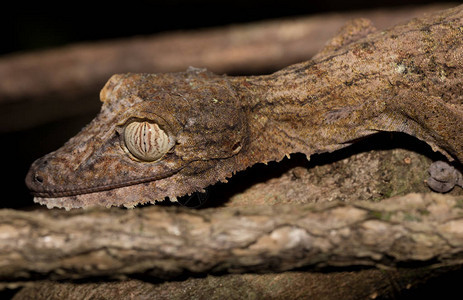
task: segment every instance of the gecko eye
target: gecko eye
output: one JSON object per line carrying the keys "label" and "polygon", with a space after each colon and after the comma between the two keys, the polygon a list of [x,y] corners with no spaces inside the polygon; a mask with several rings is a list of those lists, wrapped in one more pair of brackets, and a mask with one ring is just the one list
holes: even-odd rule
{"label": "gecko eye", "polygon": [[138,122],[138,120],[130,123],[125,127],[124,136],[125,145],[130,153],[135,157],[143,161],[150,162],[160,159],[165,154],[169,151],[173,144],[172,139],[156,124],[145,121]]}

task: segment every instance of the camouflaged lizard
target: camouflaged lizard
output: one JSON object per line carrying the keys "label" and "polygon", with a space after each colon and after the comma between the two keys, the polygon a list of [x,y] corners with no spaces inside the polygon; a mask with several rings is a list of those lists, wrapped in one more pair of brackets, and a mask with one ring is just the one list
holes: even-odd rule
{"label": "camouflaged lizard", "polygon": [[281,160],[286,155],[298,152],[307,155],[336,150],[347,146],[361,138],[382,131],[404,132],[424,141],[450,158],[463,163],[463,5],[434,15],[414,20],[386,31],[374,31],[367,20],[358,20],[345,27],[323,50],[311,60],[288,67],[270,75],[241,77],[219,76],[205,70],[191,68],[185,72],[168,74],[131,74],[113,75],[101,92],[102,109],[98,116],[79,133],[59,149],[34,162],[25,180],[37,202],[52,207],[124,206],[131,207],[137,204],[177,197],[199,191],[219,181],[224,181],[235,173],[255,164]]}

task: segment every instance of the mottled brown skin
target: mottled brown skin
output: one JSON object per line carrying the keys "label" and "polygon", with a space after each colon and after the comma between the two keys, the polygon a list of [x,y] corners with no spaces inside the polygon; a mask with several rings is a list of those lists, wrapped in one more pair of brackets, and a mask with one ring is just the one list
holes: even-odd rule
{"label": "mottled brown skin", "polygon": [[[260,162],[278,161],[288,154],[299,152],[308,155],[335,150],[346,146],[358,139],[382,131],[404,132],[424,141],[450,158],[463,162],[463,5],[383,32],[374,32],[365,20],[350,23],[326,48],[312,60],[294,65],[268,76],[238,77],[219,76],[203,70],[190,68],[187,72],[171,74],[136,74],[114,75],[101,92],[102,108],[100,114],[76,136],[59,149],[34,162],[25,180],[35,196],[35,201],[53,207],[123,206],[131,207],[139,203],[152,202],[192,193],[231,176],[236,172]],[[177,140],[175,146],[159,161],[148,163],[135,160],[124,151],[121,139],[124,125],[133,119],[146,120],[156,123]]]}

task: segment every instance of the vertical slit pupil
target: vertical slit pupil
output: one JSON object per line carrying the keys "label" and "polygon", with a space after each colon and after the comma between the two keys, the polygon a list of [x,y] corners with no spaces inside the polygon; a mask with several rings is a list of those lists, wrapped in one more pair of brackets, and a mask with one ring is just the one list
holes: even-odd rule
{"label": "vertical slit pupil", "polygon": [[146,133],[148,125],[147,122],[144,122],[143,125],[143,147],[144,145],[143,150],[146,154],[147,152],[146,137]]}

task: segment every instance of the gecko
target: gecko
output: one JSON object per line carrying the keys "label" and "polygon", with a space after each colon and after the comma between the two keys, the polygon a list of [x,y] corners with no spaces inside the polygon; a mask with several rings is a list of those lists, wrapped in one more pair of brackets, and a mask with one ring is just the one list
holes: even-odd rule
{"label": "gecko", "polygon": [[44,205],[69,209],[97,206],[119,206],[132,207],[141,203],[154,203],[168,198],[174,202],[178,197],[200,191],[218,182],[224,182],[236,173],[255,164],[281,160],[292,153],[303,153],[310,159],[311,154],[334,151],[350,145],[360,139],[382,131],[406,133],[425,142],[451,160],[463,163],[463,5],[381,31],[376,30],[367,19],[360,19],[350,22],[327,45],[323,50],[308,61],[292,65],[268,75],[242,76],[217,75],[204,69],[190,68],[184,72],[159,74],[137,73],[117,74],[112,76],[101,91],[102,110],[91,122],[59,149],[34,161],[26,177],[26,184],[34,196],[34,201]]}

